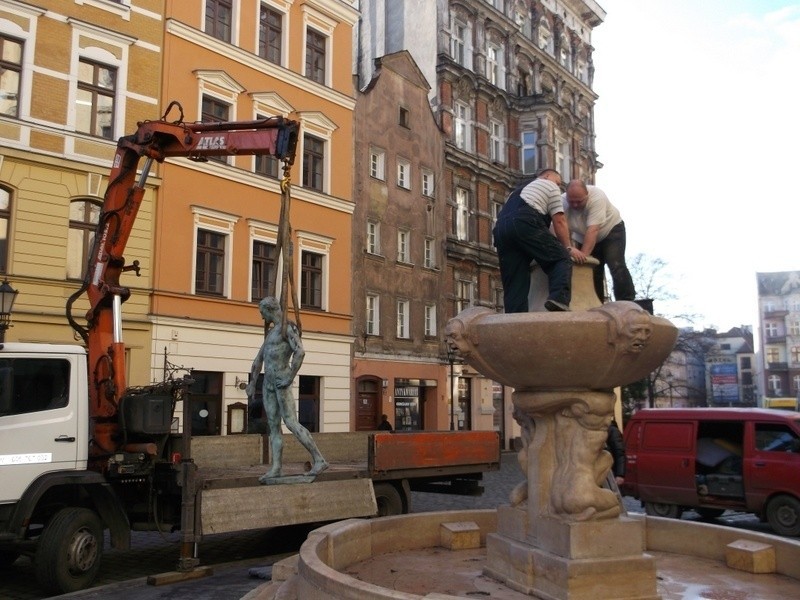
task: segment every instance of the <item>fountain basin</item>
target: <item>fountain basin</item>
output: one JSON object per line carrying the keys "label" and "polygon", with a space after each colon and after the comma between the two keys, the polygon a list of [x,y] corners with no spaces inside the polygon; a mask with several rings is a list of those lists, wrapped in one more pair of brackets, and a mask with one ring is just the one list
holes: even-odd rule
{"label": "fountain basin", "polygon": [[[353,519],[325,526],[311,533],[297,555],[275,565],[272,583],[261,586],[246,596],[244,600],[303,599],[401,600],[438,599],[479,596],[506,599],[531,598],[517,590],[493,583],[480,574],[485,551],[473,549],[447,549],[442,547],[441,528],[444,523],[471,522],[479,526],[481,546],[497,526],[497,511],[492,510],[420,513],[376,519]],[[641,545],[654,556],[659,579],[659,594],[663,600],[683,600],[689,598],[758,598],[762,600],[780,600],[800,596],[800,544],[798,540],[704,523],[631,515],[630,519],[642,521]],[[758,542],[775,548],[776,572],[769,574],[754,574],[726,566],[727,546],[740,540]],[[414,570],[422,559],[434,575],[428,589],[420,590],[425,575]],[[472,589],[464,589],[469,573],[459,572],[459,565],[474,572]],[[460,592],[447,592],[460,585]]]}
{"label": "fountain basin", "polygon": [[662,363],[677,339],[677,329],[668,320],[650,315],[634,302],[612,302],[586,311],[564,312],[535,312],[511,314],[500,314],[483,307],[475,307],[464,310],[447,324],[447,335],[450,343],[457,348],[462,357],[482,374],[519,391],[551,389],[609,389],[642,379]]}

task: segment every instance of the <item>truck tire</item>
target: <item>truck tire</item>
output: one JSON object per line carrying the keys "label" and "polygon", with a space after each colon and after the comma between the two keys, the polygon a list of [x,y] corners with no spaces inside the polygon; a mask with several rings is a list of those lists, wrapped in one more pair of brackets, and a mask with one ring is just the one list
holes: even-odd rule
{"label": "truck tire", "polygon": [[34,561],[37,580],[46,590],[60,594],[76,591],[84,588],[91,584],[99,569],[103,543],[103,525],[97,514],[89,509],[71,507],[59,510],[46,526],[39,539]]}
{"label": "truck tire", "polygon": [[401,495],[395,487],[389,483],[373,483],[378,511],[377,517],[398,515],[403,514],[403,504]]}
{"label": "truck tire", "polygon": [[790,536],[795,536],[800,535],[800,501],[795,497],[788,495],[778,495],[771,499],[768,504],[766,510],[767,520],[772,529],[779,535]]}
{"label": "truck tire", "polygon": [[682,513],[681,508],[677,505],[673,504],[649,502],[644,502],[646,515],[667,518],[672,518],[679,519]]}

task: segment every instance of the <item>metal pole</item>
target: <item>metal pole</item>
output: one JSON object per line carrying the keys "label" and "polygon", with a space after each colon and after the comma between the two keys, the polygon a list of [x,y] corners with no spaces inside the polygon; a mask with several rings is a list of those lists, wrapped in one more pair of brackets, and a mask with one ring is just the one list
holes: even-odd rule
{"label": "metal pole", "polygon": [[455,431],[454,414],[455,395],[454,390],[454,350],[448,347],[448,357],[450,365],[450,396],[451,394],[450,403],[450,430]]}

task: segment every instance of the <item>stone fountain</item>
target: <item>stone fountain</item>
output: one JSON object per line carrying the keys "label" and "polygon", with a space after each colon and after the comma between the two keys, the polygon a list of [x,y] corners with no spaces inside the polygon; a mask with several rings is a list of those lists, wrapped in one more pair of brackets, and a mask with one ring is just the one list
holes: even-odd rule
{"label": "stone fountain", "polygon": [[613,461],[604,446],[615,403],[614,387],[641,379],[663,362],[676,342],[677,329],[665,319],[651,316],[633,302],[616,302],[588,310],[563,313],[498,314],[486,308],[469,308],[447,323],[448,340],[470,365],[487,377],[514,388],[513,399],[515,417],[520,424],[525,445],[519,458],[528,481],[512,494],[511,505],[498,509],[498,531],[487,536],[485,572],[508,586],[543,599],[657,599],[655,561],[643,552],[643,522],[623,516],[619,495],[603,486]]}

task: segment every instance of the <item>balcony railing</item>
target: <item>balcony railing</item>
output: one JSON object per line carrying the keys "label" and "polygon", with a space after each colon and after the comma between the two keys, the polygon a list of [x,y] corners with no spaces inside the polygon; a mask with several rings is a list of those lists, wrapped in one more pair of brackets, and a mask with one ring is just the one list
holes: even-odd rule
{"label": "balcony railing", "polygon": [[788,362],[767,362],[767,369],[770,371],[788,371]]}

